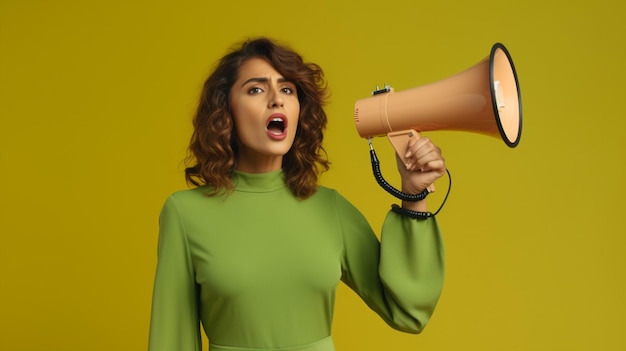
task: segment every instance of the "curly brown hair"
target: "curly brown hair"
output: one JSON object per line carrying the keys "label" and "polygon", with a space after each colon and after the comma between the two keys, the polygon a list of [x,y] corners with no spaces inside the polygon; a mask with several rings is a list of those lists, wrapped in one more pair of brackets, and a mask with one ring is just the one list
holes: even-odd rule
{"label": "curly brown hair", "polygon": [[247,60],[253,58],[264,58],[285,78],[295,84],[300,105],[300,114],[294,144],[283,158],[282,169],[288,186],[295,196],[302,199],[309,197],[317,190],[319,174],[328,170],[330,164],[322,144],[324,130],[327,123],[327,116],[323,108],[327,97],[327,87],[321,67],[315,63],[305,62],[299,54],[287,47],[269,39],[262,37],[245,41],[222,58],[213,72],[204,83],[198,108],[193,120],[194,129],[189,146],[185,172],[186,181],[196,186],[210,185],[211,189],[208,194],[213,196],[224,192],[229,193],[234,189],[231,179],[237,163],[238,155],[237,136],[234,128],[229,99],[230,89],[237,79],[239,67]]}

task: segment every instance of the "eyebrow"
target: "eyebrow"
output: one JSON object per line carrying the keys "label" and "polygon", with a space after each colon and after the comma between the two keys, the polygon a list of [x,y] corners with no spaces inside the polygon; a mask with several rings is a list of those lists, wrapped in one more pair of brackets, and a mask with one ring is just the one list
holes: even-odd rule
{"label": "eyebrow", "polygon": [[[260,83],[266,83],[270,82],[270,79],[265,77],[254,77],[247,80],[243,83],[241,85],[242,87],[249,83],[253,82]],[[279,83],[288,82],[293,83],[293,82],[283,77],[279,78],[278,78],[277,82]]]}

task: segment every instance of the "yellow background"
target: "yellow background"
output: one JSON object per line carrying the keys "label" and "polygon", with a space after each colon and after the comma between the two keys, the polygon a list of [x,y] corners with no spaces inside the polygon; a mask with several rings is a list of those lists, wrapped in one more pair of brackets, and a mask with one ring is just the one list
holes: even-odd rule
{"label": "yellow background", "polygon": [[[386,82],[401,90],[436,81],[466,69],[487,56],[493,43],[502,42],[509,48],[519,74],[523,102],[524,128],[520,146],[511,150],[500,140],[471,133],[437,132],[427,133],[442,148],[453,177],[453,193],[439,217],[447,249],[447,274],[444,294],[430,324],[421,336],[401,334],[388,328],[349,290],[340,286],[333,334],[339,350],[625,350],[626,243],[624,221],[625,172],[623,135],[626,124],[624,107],[626,4],[623,0],[569,1],[416,1],[412,0],[360,1],[140,1],[0,0],[0,350],[143,350],[146,346],[155,256],[158,212],[167,194],[184,187],[182,162],[191,130],[190,121],[203,80],[231,44],[249,36],[265,35],[282,40],[325,69],[332,94],[327,110],[330,120],[326,144],[334,168],[322,178],[323,184],[337,188],[362,210],[377,229],[393,199],[376,185],[371,175],[367,143],[356,134],[352,119],[352,104]],[[393,152],[383,138],[374,141],[386,176],[394,183]],[[436,208],[447,181],[441,180],[430,207]]]}

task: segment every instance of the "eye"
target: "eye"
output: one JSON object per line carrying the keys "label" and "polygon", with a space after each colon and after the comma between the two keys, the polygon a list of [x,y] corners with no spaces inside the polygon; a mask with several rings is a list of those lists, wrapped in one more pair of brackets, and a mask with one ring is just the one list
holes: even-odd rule
{"label": "eye", "polygon": [[248,92],[249,95],[253,95],[258,94],[263,92],[263,89],[262,89],[258,87],[253,87],[249,89]]}
{"label": "eye", "polygon": [[292,94],[294,93],[294,89],[290,87],[284,87],[280,90],[284,93],[287,94]]}

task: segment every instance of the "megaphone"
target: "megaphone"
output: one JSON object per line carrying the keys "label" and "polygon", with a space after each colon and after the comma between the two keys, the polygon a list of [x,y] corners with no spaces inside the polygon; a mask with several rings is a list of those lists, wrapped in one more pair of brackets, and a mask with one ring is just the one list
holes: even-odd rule
{"label": "megaphone", "polygon": [[517,74],[511,56],[503,44],[497,43],[492,46],[490,55],[477,64],[462,72],[440,81],[398,92],[388,86],[373,92],[373,96],[356,101],[354,109],[354,119],[359,136],[366,138],[387,135],[402,159],[407,145],[404,141],[414,132],[445,130],[467,131],[500,138],[511,148],[516,147],[520,141],[522,125],[521,97]]}
{"label": "megaphone", "polygon": [[404,200],[417,201],[425,196],[414,196],[402,193],[388,184],[381,175],[378,166],[378,161],[371,145],[371,138],[386,135],[401,159],[406,163],[404,156],[409,140],[420,132],[440,130],[451,130],[473,132],[500,138],[511,148],[516,147],[520,140],[522,128],[521,97],[517,74],[511,56],[503,44],[495,42],[489,55],[477,64],[462,72],[440,81],[398,92],[389,86],[374,91],[371,97],[356,101],[354,109],[354,120],[359,136],[369,139],[375,176],[380,185],[393,195]]}

